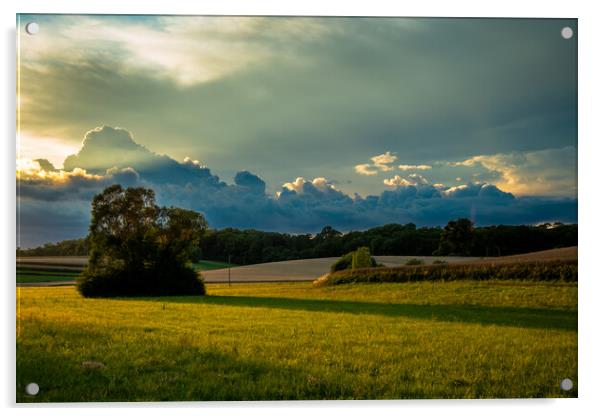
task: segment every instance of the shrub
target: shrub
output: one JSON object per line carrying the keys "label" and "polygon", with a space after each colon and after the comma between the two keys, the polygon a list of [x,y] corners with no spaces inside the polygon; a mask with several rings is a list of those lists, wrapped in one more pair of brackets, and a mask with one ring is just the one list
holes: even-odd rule
{"label": "shrub", "polygon": [[173,296],[187,294],[203,295],[206,293],[203,279],[193,270],[187,267],[176,267],[164,270],[146,269],[130,273],[126,270],[121,268],[114,268],[102,270],[84,270],[78,281],[78,290],[85,297],[148,296]]}
{"label": "shrub", "polygon": [[370,251],[368,247],[360,247],[353,253],[352,260],[352,269],[358,269],[372,267],[373,263],[373,260],[370,254]]}
{"label": "shrub", "polygon": [[[370,250],[366,247],[361,247],[356,250],[348,253],[339,258],[335,263],[331,265],[330,271],[333,272],[354,268],[354,258],[358,251],[362,250],[362,252],[356,260],[356,264],[362,263],[362,267],[375,267],[380,266],[370,255]],[[369,258],[368,262],[365,261]]]}
{"label": "shrub", "polygon": [[428,265],[409,267],[351,269],[335,272],[323,277],[319,280],[314,282],[316,286],[366,282],[401,282],[424,281],[481,280],[511,280],[544,281],[578,282],[577,260],[553,260],[555,261],[515,263],[488,263]]}
{"label": "shrub", "polygon": [[340,258],[333,264],[331,265],[330,272],[334,272],[351,268],[352,264],[353,254],[355,252],[351,252],[344,255]]}
{"label": "shrub", "polygon": [[412,259],[408,259],[405,264],[406,265],[410,266],[417,265],[423,265],[424,263],[424,261],[419,259],[413,258]]}

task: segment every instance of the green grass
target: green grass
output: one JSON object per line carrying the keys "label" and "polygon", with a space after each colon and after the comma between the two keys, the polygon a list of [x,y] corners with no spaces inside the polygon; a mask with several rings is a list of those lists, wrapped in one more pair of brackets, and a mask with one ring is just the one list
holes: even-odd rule
{"label": "green grass", "polygon": [[[61,401],[234,400],[309,399],[486,398],[497,397],[577,397],[577,285],[573,283],[474,281],[342,285],[316,288],[307,283],[207,285],[210,296],[139,299],[84,299],[71,287],[18,288],[17,367],[17,398],[18,402]],[[25,384],[32,382],[40,384],[40,395],[31,398],[24,393]],[[561,380],[568,377],[576,384],[573,390],[565,393],[558,387]],[[101,361],[106,367],[99,369],[82,369],[82,361]]]}
{"label": "green grass", "polygon": [[35,283],[50,282],[71,281],[75,280],[79,273],[78,271],[69,270],[33,268],[17,267],[16,274],[16,283]]}
{"label": "green grass", "polygon": [[[81,272],[70,269],[50,268],[37,267],[33,268],[26,265],[17,265],[17,283],[42,283],[49,282],[74,281]],[[202,261],[192,264],[194,270],[199,271],[215,270],[230,267],[234,267],[236,266],[228,263],[209,261]]]}
{"label": "green grass", "polygon": [[222,269],[230,267],[236,267],[236,265],[224,262],[208,261],[204,260],[206,261],[200,261],[192,265],[195,270],[198,271],[204,271]]}
{"label": "green grass", "polygon": [[35,283],[58,282],[70,282],[76,279],[77,275],[55,275],[33,274],[25,274],[17,273],[17,283]]}

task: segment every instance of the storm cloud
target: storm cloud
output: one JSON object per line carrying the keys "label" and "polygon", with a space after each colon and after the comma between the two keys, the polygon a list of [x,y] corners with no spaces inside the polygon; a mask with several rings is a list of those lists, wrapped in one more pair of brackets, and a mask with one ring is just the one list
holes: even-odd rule
{"label": "storm cloud", "polygon": [[576,222],[576,200],[569,198],[516,197],[491,184],[471,182],[451,187],[432,183],[422,174],[395,175],[388,184],[393,189],[369,196],[349,195],[337,188],[336,184],[323,177],[308,179],[300,177],[283,184],[275,195],[266,192],[266,184],[259,175],[243,170],[236,173],[231,184],[223,181],[199,161],[189,159],[179,162],[166,155],[158,155],[136,143],[131,133],[124,129],[103,126],[87,132],[78,153],[68,157],[64,164],[72,169],[57,170],[45,162],[35,161],[21,164],[17,171],[21,219],[21,244],[28,246],[51,240],[57,240],[85,235],[89,216],[88,210],[92,196],[113,183],[129,186],[145,186],[155,190],[160,204],[175,205],[202,212],[214,228],[230,227],[249,228],[296,233],[314,233],[327,224],[344,231],[363,229],[392,222],[413,222],[419,225],[442,225],[452,218],[469,217],[480,225],[504,223],[511,224],[557,221]]}
{"label": "storm cloud", "polygon": [[[238,227],[293,232],[315,232],[328,224],[343,230],[360,229],[389,222],[442,225],[452,218],[469,217],[481,224],[577,221],[577,19],[484,19],[155,16],[32,15],[21,15],[18,29],[23,34],[25,22],[37,21],[44,30],[39,36],[20,36],[19,48],[19,160],[17,172],[23,246],[85,234],[92,196],[111,183],[154,188],[160,203],[203,211],[212,227]],[[569,40],[559,35],[562,27],[571,26],[576,36]]]}

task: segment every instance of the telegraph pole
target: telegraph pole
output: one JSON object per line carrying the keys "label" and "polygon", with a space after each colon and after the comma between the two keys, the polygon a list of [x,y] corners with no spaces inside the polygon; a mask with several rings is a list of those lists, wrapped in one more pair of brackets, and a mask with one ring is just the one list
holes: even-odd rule
{"label": "telegraph pole", "polygon": [[228,283],[230,287],[231,285],[231,255],[229,255],[228,258]]}

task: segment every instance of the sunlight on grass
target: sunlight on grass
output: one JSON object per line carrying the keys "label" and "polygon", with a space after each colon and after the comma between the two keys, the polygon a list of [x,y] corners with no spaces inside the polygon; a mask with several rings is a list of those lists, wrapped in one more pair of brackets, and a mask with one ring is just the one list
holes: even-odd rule
{"label": "sunlight on grass", "polygon": [[[577,395],[577,285],[485,282],[422,283],[355,285],[343,287],[312,288],[310,283],[208,285],[209,296],[141,299],[84,299],[71,287],[49,288],[18,288],[17,381],[18,401],[95,401],[196,400],[462,398],[491,397],[573,397]],[[24,395],[24,386],[31,381],[40,384],[40,394],[34,398]],[[576,383],[572,392],[562,392],[559,387],[560,380],[569,377]],[[84,360],[103,363],[105,368],[91,369],[82,367]]]}

